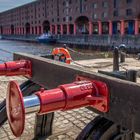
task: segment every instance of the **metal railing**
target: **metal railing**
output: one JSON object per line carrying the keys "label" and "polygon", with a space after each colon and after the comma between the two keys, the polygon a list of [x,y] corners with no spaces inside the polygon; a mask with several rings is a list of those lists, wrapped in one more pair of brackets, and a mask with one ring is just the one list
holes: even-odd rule
{"label": "metal railing", "polygon": [[[128,47],[134,47],[138,48],[140,45],[140,36],[128,35],[123,36],[119,35],[111,35],[113,36],[107,35],[90,35],[84,34],[82,35],[54,35],[55,38],[57,38],[58,42],[63,43],[73,44],[80,45],[86,45],[103,46],[117,46],[121,44],[125,44]],[[30,41],[36,41],[36,38],[40,35],[2,35],[2,37],[6,39],[10,39]]]}
{"label": "metal railing", "polygon": [[103,46],[110,45],[108,46],[113,45],[117,45],[124,44],[130,47],[132,46],[133,47],[138,47],[140,44],[140,36],[127,35],[123,36],[119,35],[111,35],[113,36],[107,35],[99,35],[101,36],[97,35],[60,35],[59,34],[58,39],[59,42],[63,42],[73,44],[77,44],[94,45],[101,45]]}

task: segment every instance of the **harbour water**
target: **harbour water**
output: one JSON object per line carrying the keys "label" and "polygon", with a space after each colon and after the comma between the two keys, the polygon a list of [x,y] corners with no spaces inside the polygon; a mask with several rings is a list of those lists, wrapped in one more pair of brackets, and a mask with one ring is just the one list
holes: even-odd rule
{"label": "harbour water", "polygon": [[[53,48],[59,47],[63,47],[63,44],[51,44],[53,45],[48,44],[44,44],[24,42],[20,41],[0,40],[0,63],[13,60],[13,53],[18,52],[22,52],[41,56],[49,54],[52,52]],[[73,60],[84,60],[96,58],[100,57],[104,57],[98,53],[98,54],[93,50],[88,48],[82,47],[74,46],[74,50],[72,49],[74,51],[71,51],[71,48],[69,51]],[[71,47],[73,46],[68,46]]]}
{"label": "harbour water", "polygon": [[50,54],[53,48],[59,45],[49,45],[43,44],[33,43],[29,43],[17,41],[1,40],[0,41],[0,63],[2,63],[6,61],[9,61],[13,59],[13,53],[17,52],[21,52],[37,55],[43,55]]}

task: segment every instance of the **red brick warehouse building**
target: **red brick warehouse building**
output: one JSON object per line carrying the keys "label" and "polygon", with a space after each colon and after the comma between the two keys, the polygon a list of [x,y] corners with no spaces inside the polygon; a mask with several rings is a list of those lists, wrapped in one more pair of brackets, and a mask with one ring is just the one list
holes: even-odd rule
{"label": "red brick warehouse building", "polygon": [[123,35],[127,34],[132,35],[136,35],[140,34],[140,15],[139,0],[38,0],[28,4],[0,13],[0,34],[25,35],[25,34],[38,35],[49,31],[54,34],[93,34],[98,34],[100,35],[105,34],[109,35],[118,34]]}

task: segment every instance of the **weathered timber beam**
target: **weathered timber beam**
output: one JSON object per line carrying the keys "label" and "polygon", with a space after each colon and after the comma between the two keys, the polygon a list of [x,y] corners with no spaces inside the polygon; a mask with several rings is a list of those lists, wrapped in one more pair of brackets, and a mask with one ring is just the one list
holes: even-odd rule
{"label": "weathered timber beam", "polygon": [[[42,85],[48,88],[54,88],[62,84],[70,83],[74,81],[77,75],[81,75],[84,76],[105,82],[108,85],[110,94],[110,108],[108,113],[102,114],[101,112],[97,112],[102,115],[103,115],[107,118],[128,128],[134,131],[135,132],[140,133],[140,85],[130,82],[111,77],[97,73],[92,72],[75,66],[66,64],[64,63],[58,62],[44,58],[28,54],[20,53],[16,53],[18,54],[14,54],[14,60],[24,59],[29,60],[32,62],[33,77],[32,76],[31,80],[38,84]],[[96,111],[92,109],[92,110],[96,112]]]}

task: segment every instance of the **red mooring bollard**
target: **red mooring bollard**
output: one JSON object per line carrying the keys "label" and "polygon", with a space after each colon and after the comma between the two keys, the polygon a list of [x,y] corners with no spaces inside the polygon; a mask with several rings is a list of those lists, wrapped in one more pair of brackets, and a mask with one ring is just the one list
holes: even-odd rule
{"label": "red mooring bollard", "polygon": [[78,82],[77,80],[74,82],[69,84],[61,85],[54,89],[48,90],[46,90],[42,89],[34,94],[34,95],[26,97],[23,98],[21,91],[18,84],[14,81],[10,82],[7,95],[6,102],[7,113],[10,126],[13,133],[16,137],[22,136],[21,135],[24,129],[25,121],[25,113],[28,113],[35,112],[39,114],[45,114],[51,112],[57,111],[59,110],[64,111],[78,108],[90,106],[101,112],[108,112],[109,108],[109,95],[107,86],[104,82],[93,80],[87,79],[82,77],[78,77]]}
{"label": "red mooring bollard", "polygon": [[8,62],[1,64],[0,65],[0,76],[15,76],[22,75],[27,77],[31,77],[32,76],[31,63],[30,61],[26,60],[21,60],[17,61],[14,61]]}

